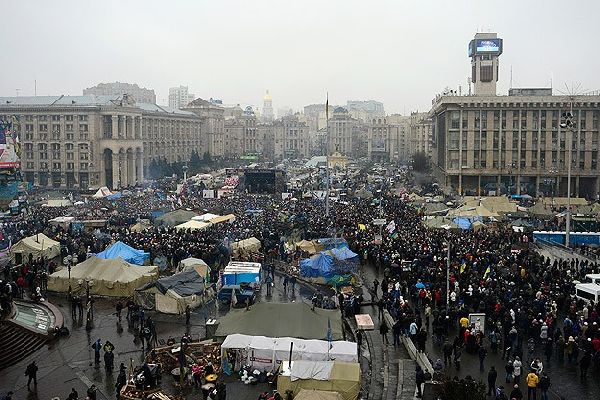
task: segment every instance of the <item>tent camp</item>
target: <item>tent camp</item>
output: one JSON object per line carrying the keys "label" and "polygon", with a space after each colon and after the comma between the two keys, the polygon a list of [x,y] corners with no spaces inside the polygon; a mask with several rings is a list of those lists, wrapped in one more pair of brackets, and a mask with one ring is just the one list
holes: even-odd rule
{"label": "tent camp", "polygon": [[215,214],[209,213],[204,213],[206,214],[201,214],[203,215],[193,217],[192,220],[197,221],[208,222],[212,219],[217,217],[220,216]]}
{"label": "tent camp", "polygon": [[321,390],[305,389],[300,389],[298,393],[294,398],[294,400],[344,400],[343,396],[337,392],[330,392]]}
{"label": "tent camp", "polygon": [[176,230],[191,230],[189,231],[201,230],[206,229],[212,225],[210,222],[204,222],[196,220],[191,220],[186,222],[185,222],[176,226],[175,227]]}
{"label": "tent camp", "polygon": [[456,230],[460,228],[450,219],[442,216],[436,216],[434,217],[428,217],[423,220],[423,224],[428,228],[433,229],[449,229]]}
{"label": "tent camp", "polygon": [[302,360],[282,363],[282,370],[277,379],[277,390],[282,393],[291,390],[295,395],[302,391],[309,391],[309,393],[315,390],[323,391],[331,393],[338,393],[345,400],[357,400],[360,389],[360,364],[356,363],[340,362],[337,358],[336,361],[308,361]]}
{"label": "tent camp", "polygon": [[177,272],[187,271],[192,270],[196,270],[200,276],[205,277],[209,274],[211,270],[209,266],[202,260],[197,258],[190,257],[183,260],[178,264]]}
{"label": "tent camp", "polygon": [[162,225],[172,227],[190,221],[194,217],[198,215],[191,211],[180,209],[165,214],[155,219],[156,225]]}
{"label": "tent camp", "polygon": [[48,221],[51,225],[55,226],[59,226],[64,230],[68,230],[68,229],[71,224],[75,219],[75,217],[69,216],[61,216],[52,219]]}
{"label": "tent camp", "polygon": [[315,241],[311,241],[303,240],[301,241],[296,243],[296,246],[302,250],[303,251],[307,252],[312,255],[324,250],[325,246]]}
{"label": "tent camp", "polygon": [[304,339],[327,339],[328,323],[331,327],[333,340],[338,340],[342,338],[342,326],[338,311],[315,308],[313,311],[311,306],[303,302],[296,303],[257,303],[248,310],[243,309],[237,310],[231,310],[228,314],[221,318],[215,337],[225,337],[234,333],[239,333],[247,335],[269,335],[275,337],[296,337]]}
{"label": "tent camp", "polygon": [[473,206],[464,205],[456,209],[449,211],[447,215],[453,217],[480,217],[484,218],[495,217],[499,217],[498,213],[490,211],[485,207],[483,205]]}
{"label": "tent camp", "polygon": [[261,241],[254,237],[246,239],[232,243],[231,247],[233,256],[237,258],[244,254],[254,253],[259,251],[261,247]]}
{"label": "tent camp", "polygon": [[91,196],[96,199],[103,198],[107,197],[113,194],[106,186],[99,188],[94,195]]}
{"label": "tent camp", "polygon": [[18,265],[24,262],[28,261],[30,253],[35,261],[39,257],[46,258],[49,260],[61,255],[60,243],[51,239],[42,233],[40,233],[21,240],[16,244],[10,248],[11,257],[14,263]]}
{"label": "tent camp", "polygon": [[75,292],[80,285],[85,286],[83,282],[90,279],[90,293],[94,295],[118,297],[128,297],[133,295],[136,288],[140,287],[147,283],[156,279],[158,275],[158,267],[154,266],[140,266],[132,265],[119,258],[115,259],[101,259],[94,256],[74,266],[71,270],[69,280],[69,271],[65,268],[52,274],[48,278],[48,290],[58,292],[67,292],[70,286]]}
{"label": "tent camp", "polygon": [[258,369],[262,371],[268,371],[278,368],[282,361],[290,359],[290,348],[292,352],[292,361],[300,360],[315,361],[325,361],[331,359],[349,363],[356,363],[358,359],[358,350],[356,342],[340,341],[334,341],[330,343],[325,340],[307,340],[291,337],[283,337],[277,338],[262,336],[256,336],[240,334],[231,334],[226,337],[221,345],[221,349],[223,356],[227,353],[235,355],[235,362],[232,368],[236,372],[242,365],[250,365],[254,369]]}
{"label": "tent camp", "polygon": [[150,254],[141,250],[134,249],[134,248],[120,241],[118,241],[101,252],[95,256],[102,259],[112,259],[121,258],[127,262],[131,264],[139,265],[143,265],[146,261],[149,258]]}
{"label": "tent camp", "polygon": [[204,303],[207,298],[207,293],[204,276],[200,275],[196,269],[192,268],[148,283],[142,287],[137,289],[135,295],[136,303],[141,305],[147,309],[154,309],[157,311],[170,314],[183,314],[188,304],[191,308],[195,308]]}

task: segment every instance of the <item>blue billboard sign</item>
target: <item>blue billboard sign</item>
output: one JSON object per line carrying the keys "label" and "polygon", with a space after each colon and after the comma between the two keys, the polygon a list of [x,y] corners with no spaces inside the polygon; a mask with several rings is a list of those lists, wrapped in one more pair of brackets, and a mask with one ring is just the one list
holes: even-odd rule
{"label": "blue billboard sign", "polygon": [[476,42],[476,53],[500,53],[502,49],[502,43],[501,39],[478,39]]}

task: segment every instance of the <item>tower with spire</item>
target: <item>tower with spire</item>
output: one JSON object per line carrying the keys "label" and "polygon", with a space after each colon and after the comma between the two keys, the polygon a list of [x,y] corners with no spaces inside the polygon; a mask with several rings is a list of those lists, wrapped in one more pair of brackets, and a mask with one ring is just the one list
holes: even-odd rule
{"label": "tower with spire", "polygon": [[271,121],[274,119],[274,115],[272,103],[272,98],[269,93],[269,90],[266,90],[266,94],[263,98],[263,109],[262,116],[265,121]]}

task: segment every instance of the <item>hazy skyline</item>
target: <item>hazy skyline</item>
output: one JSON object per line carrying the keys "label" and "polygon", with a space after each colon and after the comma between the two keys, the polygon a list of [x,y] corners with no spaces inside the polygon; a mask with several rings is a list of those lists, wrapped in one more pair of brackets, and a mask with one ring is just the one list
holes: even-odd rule
{"label": "hazy skyline", "polygon": [[376,100],[384,102],[387,114],[429,110],[433,97],[447,86],[467,92],[467,78],[470,72],[467,45],[477,31],[493,31],[504,39],[504,52],[500,58],[500,77],[497,94],[507,94],[512,66],[513,87],[549,87],[552,78],[554,87],[563,90],[566,84],[579,83],[586,90],[600,90],[599,57],[595,44],[600,32],[596,19],[600,12],[600,1],[578,1],[566,12],[566,3],[557,1],[500,1],[492,3],[477,1],[270,1],[262,0],[202,1],[182,0],[160,1],[20,1],[4,0],[4,18],[0,29],[5,57],[0,83],[0,96],[33,95],[36,80],[38,95],[81,95],[83,89],[101,82],[129,82],[155,90],[159,104],[166,104],[169,87],[185,85],[199,98],[221,98],[224,102],[261,105],[266,88],[271,92],[274,110],[288,106],[299,111],[303,105],[324,102],[328,91],[331,104],[345,104],[347,100]]}

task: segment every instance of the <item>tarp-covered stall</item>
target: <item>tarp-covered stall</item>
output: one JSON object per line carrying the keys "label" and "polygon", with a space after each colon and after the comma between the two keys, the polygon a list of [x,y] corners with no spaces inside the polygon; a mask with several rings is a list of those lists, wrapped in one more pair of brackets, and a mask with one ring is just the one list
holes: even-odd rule
{"label": "tarp-covered stall", "polygon": [[315,241],[311,241],[303,240],[295,244],[299,248],[303,251],[307,252],[312,255],[324,250],[325,249],[324,245],[321,244]]}
{"label": "tarp-covered stall", "polygon": [[342,325],[339,311],[315,308],[314,311],[309,304],[302,302],[297,303],[257,303],[248,310],[242,309],[238,310],[234,309],[220,319],[220,323],[215,335],[217,337],[225,337],[233,333],[237,333],[256,336],[267,335],[278,337],[296,337],[306,339],[327,339],[328,326],[330,326],[333,340],[342,339]]}
{"label": "tarp-covered stall", "polygon": [[102,259],[112,259],[121,258],[127,262],[131,264],[140,265],[144,265],[150,254],[141,250],[138,250],[120,241],[118,241],[101,252],[95,256]]}
{"label": "tarp-covered stall", "polygon": [[287,361],[282,362],[282,370],[278,377],[277,384],[277,390],[282,393],[291,390],[294,394],[298,394],[302,390],[316,390],[334,393],[339,393],[344,400],[357,400],[360,390],[360,364],[354,363],[341,362],[336,359],[336,361],[312,361],[300,360],[291,362],[291,369]]}
{"label": "tarp-covered stall", "polygon": [[323,278],[327,281],[336,275],[343,275],[356,273],[360,262],[358,254],[354,253],[347,247],[335,248],[329,250],[323,251],[307,259],[301,260],[300,265],[300,272],[303,277],[310,278]]}
{"label": "tarp-covered stall", "polygon": [[[254,369],[258,369],[262,371],[269,371],[278,369],[284,360],[290,360],[290,348],[292,351],[292,360],[326,361],[330,359],[352,363],[358,362],[358,351],[356,343],[345,341],[337,341],[331,342],[331,349],[329,342],[325,340],[307,340],[291,337],[282,337],[278,338],[240,334],[232,334],[227,336],[221,346],[222,360],[228,358],[232,361],[232,368],[237,371],[243,365],[250,365]],[[234,357],[224,357],[229,352],[234,352]]]}
{"label": "tarp-covered stall", "polygon": [[239,257],[245,254],[249,254],[258,252],[261,247],[261,241],[254,237],[246,239],[232,243],[231,248],[232,246],[232,253],[235,258]]}
{"label": "tarp-covered stall", "polygon": [[183,314],[188,304],[191,308],[195,308],[204,303],[206,299],[206,290],[205,279],[193,268],[177,273],[171,276],[161,278],[156,281],[150,282],[140,288],[136,289],[135,298],[137,303],[148,309],[154,309],[157,311],[170,314]]}
{"label": "tarp-covered stall", "polygon": [[51,239],[42,233],[40,233],[21,240],[16,244],[10,248],[10,254],[12,259],[15,264],[20,264],[29,260],[30,253],[35,261],[39,257],[44,258],[44,257],[50,260],[60,255],[60,243]]}
{"label": "tarp-covered stall", "polygon": [[155,219],[155,224],[159,225],[171,227],[190,221],[194,217],[198,215],[194,212],[180,209],[181,210],[176,210],[165,214]]}
{"label": "tarp-covered stall", "polygon": [[154,266],[142,266],[132,265],[119,258],[115,259],[101,259],[97,257],[92,257],[76,265],[71,270],[69,279],[69,271],[65,268],[52,274],[48,278],[48,287],[50,291],[59,292],[68,292],[69,285],[76,292],[81,285],[85,286],[86,279],[90,279],[90,293],[94,295],[118,297],[128,297],[133,295],[136,288],[140,287],[151,281],[155,280],[158,275],[158,267]]}

